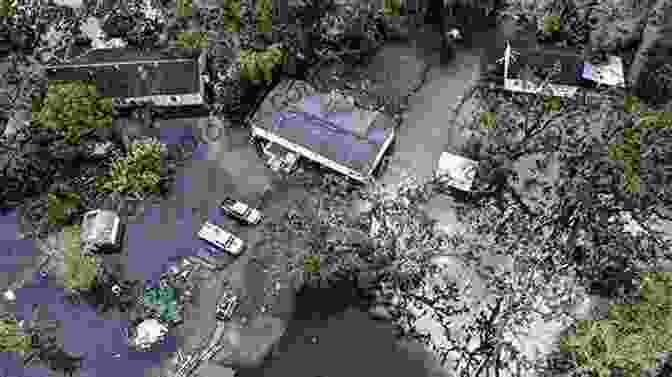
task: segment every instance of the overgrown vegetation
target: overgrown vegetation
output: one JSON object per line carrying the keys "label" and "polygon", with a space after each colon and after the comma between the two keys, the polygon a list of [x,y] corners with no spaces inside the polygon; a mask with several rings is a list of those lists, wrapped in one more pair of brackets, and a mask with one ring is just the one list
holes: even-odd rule
{"label": "overgrown vegetation", "polygon": [[266,81],[271,81],[273,78],[273,70],[279,65],[283,64],[285,54],[282,48],[278,46],[272,46],[262,51],[252,50],[240,50],[239,62],[241,69],[241,79],[248,80],[253,82]]}
{"label": "overgrown vegetation", "polygon": [[49,83],[47,95],[40,107],[39,113],[33,115],[33,121],[39,126],[60,130],[65,136],[65,140],[72,145],[79,144],[83,131],[91,130],[96,128],[111,127],[112,123],[112,99],[99,97],[96,92],[95,84],[91,82],[79,81],[53,81]]}
{"label": "overgrown vegetation", "polygon": [[68,290],[76,292],[86,291],[90,290],[94,286],[98,272],[98,262],[95,256],[89,255],[82,253],[81,244],[81,229],[79,225],[71,225],[63,228],[64,250],[64,264],[65,268],[64,281],[64,287]]}
{"label": "overgrown vegetation", "polygon": [[672,274],[665,272],[642,273],[639,301],[633,304],[615,304],[610,306],[607,319],[598,320],[583,320],[576,323],[575,334],[561,339],[561,350],[574,353],[579,367],[591,369],[598,377],[608,377],[611,369],[617,368],[625,372],[625,377],[639,377],[642,369],[655,367],[657,353],[672,350]]}
{"label": "overgrown vegetation", "polygon": [[163,158],[167,150],[165,145],[157,140],[152,138],[146,138],[146,139],[134,141],[130,146],[128,155],[121,159],[112,162],[111,168],[109,176],[99,178],[99,189],[105,192],[115,192],[125,194],[130,194],[141,197],[147,194],[160,193],[162,186]]}

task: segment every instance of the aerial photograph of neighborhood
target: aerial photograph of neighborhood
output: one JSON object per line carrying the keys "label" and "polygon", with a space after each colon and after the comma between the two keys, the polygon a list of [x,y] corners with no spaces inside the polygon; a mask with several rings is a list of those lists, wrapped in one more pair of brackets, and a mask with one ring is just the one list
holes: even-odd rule
{"label": "aerial photograph of neighborhood", "polygon": [[672,0],[0,0],[0,377],[672,377]]}

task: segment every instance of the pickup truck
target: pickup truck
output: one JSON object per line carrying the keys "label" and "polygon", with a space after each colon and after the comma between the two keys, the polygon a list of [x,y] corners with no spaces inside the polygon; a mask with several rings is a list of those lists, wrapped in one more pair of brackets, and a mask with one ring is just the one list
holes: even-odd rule
{"label": "pickup truck", "polygon": [[244,242],[240,239],[216,225],[206,221],[198,233],[198,236],[202,239],[211,244],[231,254],[236,255],[240,254],[244,248]]}

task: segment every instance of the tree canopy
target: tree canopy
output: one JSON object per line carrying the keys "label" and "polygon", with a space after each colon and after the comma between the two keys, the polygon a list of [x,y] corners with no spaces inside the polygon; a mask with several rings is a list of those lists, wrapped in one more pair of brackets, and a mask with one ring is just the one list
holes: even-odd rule
{"label": "tree canopy", "polygon": [[112,127],[112,98],[98,97],[94,83],[82,81],[53,81],[49,83],[47,94],[38,113],[34,115],[33,121],[40,126],[61,130],[64,134],[67,142],[73,145],[79,144],[82,131],[105,127]]}

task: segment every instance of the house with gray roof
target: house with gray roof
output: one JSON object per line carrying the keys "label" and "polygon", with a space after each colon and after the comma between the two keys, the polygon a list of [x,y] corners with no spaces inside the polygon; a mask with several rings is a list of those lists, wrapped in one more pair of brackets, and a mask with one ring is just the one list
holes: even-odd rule
{"label": "house with gray roof", "polygon": [[205,50],[196,50],[198,53],[182,54],[175,50],[157,51],[143,51],[126,48],[106,48],[93,50],[64,64],[50,65],[46,67],[47,79],[52,80],[94,80],[99,95],[113,98],[115,105],[120,107],[140,105],[148,103],[160,107],[199,106],[205,104],[205,86],[207,79],[205,63]]}
{"label": "house with gray roof", "polygon": [[366,182],[372,179],[375,171],[395,137],[395,123],[393,119],[382,112],[363,109],[355,105],[353,99],[339,92],[319,93],[306,81],[284,80],[268,93],[257,110],[249,119],[253,139],[257,138],[277,144],[290,151],[358,181]]}

